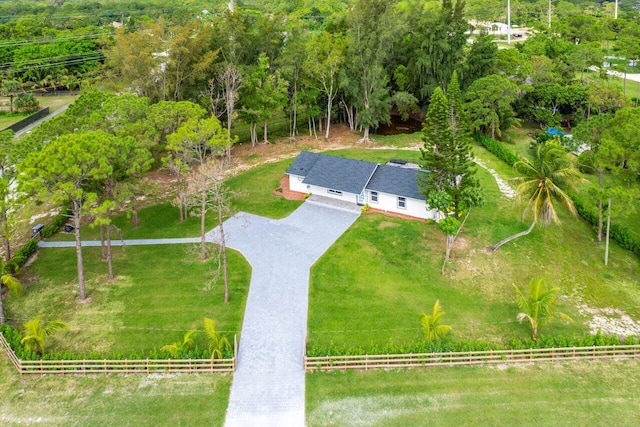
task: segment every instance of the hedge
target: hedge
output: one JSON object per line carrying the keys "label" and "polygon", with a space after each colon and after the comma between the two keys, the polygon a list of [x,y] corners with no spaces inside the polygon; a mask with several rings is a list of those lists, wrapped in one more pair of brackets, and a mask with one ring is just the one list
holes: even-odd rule
{"label": "hedge", "polygon": [[[485,135],[475,134],[474,138],[490,152],[512,167],[520,158],[518,155],[507,148],[502,143],[491,138]],[[631,251],[640,256],[640,239],[630,230],[626,227],[615,223],[611,223],[610,228],[610,237],[618,243],[623,248]],[[593,226],[597,226],[598,220],[597,211],[589,207],[580,199],[574,194],[569,194],[579,215]]]}
{"label": "hedge", "polygon": [[[12,258],[7,262],[6,267],[11,274],[14,274],[24,265],[31,255],[35,253],[38,247],[38,240],[34,238],[30,238],[23,246],[16,250]],[[43,228],[40,233],[41,237],[44,238],[49,237],[58,231],[61,226],[65,224],[70,214],[70,210],[66,209],[53,218],[52,222]]]}
{"label": "hedge", "polygon": [[490,152],[495,155],[510,166],[513,166],[520,158],[517,154],[507,148],[500,142],[493,139],[488,136],[479,134],[474,134],[474,138]]}
{"label": "hedge", "polygon": [[477,341],[469,341],[459,342],[445,341],[427,342],[423,341],[407,344],[399,344],[391,343],[384,345],[378,345],[372,344],[367,347],[359,347],[337,346],[333,344],[327,347],[313,346],[307,348],[307,356],[311,357],[320,356],[347,356],[381,354],[409,354],[478,351],[501,350],[510,350],[538,348],[580,347],[640,344],[640,337],[628,337],[622,340],[616,336],[603,335],[599,332],[594,335],[588,334],[580,337],[550,336],[541,336],[536,343],[530,339],[513,339],[506,345]]}
{"label": "hedge", "polygon": [[[41,356],[26,349],[20,342],[22,336],[18,329],[6,324],[0,325],[0,331],[3,335],[10,346],[18,357],[23,360],[138,360],[151,359],[162,360],[175,359],[166,352],[156,348],[149,350],[133,351],[128,353],[112,352],[106,354],[97,352],[85,353],[77,353],[69,351],[56,353],[46,353]],[[211,351],[204,346],[200,347],[196,346],[179,354],[177,358],[184,359],[207,359],[211,357]],[[222,354],[223,358],[233,358],[233,348],[227,350]]]}

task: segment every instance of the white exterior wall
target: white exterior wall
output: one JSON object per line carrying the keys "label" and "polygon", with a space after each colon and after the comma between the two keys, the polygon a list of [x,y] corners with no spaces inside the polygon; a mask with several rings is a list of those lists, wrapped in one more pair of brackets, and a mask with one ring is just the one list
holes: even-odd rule
{"label": "white exterior wall", "polygon": [[321,196],[328,197],[353,203],[357,203],[357,194],[354,193],[342,192],[342,195],[338,195],[329,193],[327,188],[318,186],[310,185],[310,189],[306,189],[306,185],[304,185],[305,191],[312,194]]}
{"label": "white exterior wall", "polygon": [[367,203],[373,208],[385,211],[393,212],[419,218],[437,220],[437,210],[427,210],[426,207],[425,201],[406,197],[406,209],[398,208],[398,196],[389,194],[388,193],[378,192],[378,203],[372,202],[371,199],[371,191],[367,190]]}
{"label": "white exterior wall", "polygon": [[289,175],[289,180],[290,190],[303,193],[305,194],[309,192],[306,187],[306,184],[303,184],[302,181],[305,177],[294,175]]}
{"label": "white exterior wall", "polygon": [[357,203],[357,195],[353,193],[343,192],[341,196],[336,194],[329,193],[327,188],[318,186],[304,184],[299,178],[305,179],[304,177],[300,177],[296,175],[289,175],[290,185],[290,189],[293,191],[300,192],[304,194],[310,193],[326,197],[334,198],[339,200],[343,200],[348,202]]}

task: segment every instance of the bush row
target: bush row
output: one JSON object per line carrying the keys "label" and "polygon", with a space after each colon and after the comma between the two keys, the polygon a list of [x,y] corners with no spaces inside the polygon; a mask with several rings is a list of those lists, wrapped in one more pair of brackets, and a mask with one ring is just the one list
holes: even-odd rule
{"label": "bush row", "polygon": [[[24,265],[31,255],[32,255],[36,252],[38,243],[37,239],[31,237],[23,246],[16,250],[12,258],[7,263],[6,267],[8,272],[14,274]],[[70,213],[70,210],[65,210],[53,218],[52,222],[43,228],[40,233],[42,238],[49,237],[59,230],[61,226],[65,224]]]}
{"label": "bush row", "polygon": [[[610,226],[610,237],[614,240],[623,248],[640,255],[640,239],[633,234],[628,228],[613,222]],[[519,160],[519,156],[507,148],[501,143],[485,135],[475,134],[474,138],[490,152],[509,165],[512,166]],[[575,195],[571,194],[571,198],[579,215],[592,225],[597,227],[598,218],[596,210],[588,206],[580,199]]]}
{"label": "bush row", "polygon": [[[631,251],[640,256],[640,238],[636,237],[631,230],[624,226],[614,223],[610,223],[610,237],[613,239],[623,248]],[[597,210],[588,206],[579,198],[574,194],[569,194],[579,215],[592,225],[597,227],[598,219]]]}
{"label": "bush row", "polygon": [[640,337],[628,337],[622,340],[615,336],[602,335],[599,331],[596,335],[585,335],[581,337],[547,336],[541,336],[536,343],[530,339],[512,339],[507,345],[478,341],[452,342],[454,341],[418,342],[407,344],[399,344],[391,343],[384,345],[371,344],[367,347],[349,347],[345,345],[339,346],[331,344],[327,347],[317,346],[311,346],[307,348],[307,356],[348,356],[382,354],[409,354],[454,352],[504,350],[513,350],[537,348],[586,347],[596,346],[640,344]]}
{"label": "bush row", "polygon": [[[84,354],[71,352],[46,353],[41,357],[35,353],[28,350],[20,343],[22,336],[18,330],[10,325],[5,324],[0,326],[0,331],[15,353],[17,357],[23,360],[127,360],[136,360],[153,359],[160,360],[177,359],[174,357],[170,357],[168,353],[157,348],[148,350],[134,351],[128,353],[116,352],[105,353],[93,352]],[[206,348],[200,348],[196,346],[186,351],[180,353],[177,358],[180,359],[207,359],[211,358],[211,352]],[[223,358],[233,358],[233,350],[230,349],[223,353]]]}
{"label": "bush row", "polygon": [[475,133],[474,136],[476,140],[490,152],[495,155],[501,160],[508,164],[509,166],[513,166],[520,158],[518,155],[506,147],[500,142],[493,139],[488,136]]}

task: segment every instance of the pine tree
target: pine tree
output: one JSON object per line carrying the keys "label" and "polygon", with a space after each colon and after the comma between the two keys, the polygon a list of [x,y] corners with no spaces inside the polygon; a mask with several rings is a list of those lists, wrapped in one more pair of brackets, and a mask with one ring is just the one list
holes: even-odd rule
{"label": "pine tree", "polygon": [[447,90],[448,96],[439,88],[434,91],[424,124],[423,133],[424,146],[421,150],[422,156],[421,167],[428,171],[421,179],[421,191],[427,198],[427,204],[443,212],[453,212],[456,218],[460,217],[463,211],[482,203],[482,198],[478,190],[478,182],[473,176],[475,172],[471,156],[470,137],[467,124],[461,106],[461,94],[456,72],[454,73]]}

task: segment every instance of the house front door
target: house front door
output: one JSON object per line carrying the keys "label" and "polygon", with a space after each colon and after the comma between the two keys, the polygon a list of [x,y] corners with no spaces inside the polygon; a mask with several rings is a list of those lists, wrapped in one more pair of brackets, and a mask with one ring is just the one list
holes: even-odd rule
{"label": "house front door", "polygon": [[365,194],[365,190],[363,190],[357,197],[357,204],[360,206],[364,205],[366,198]]}

